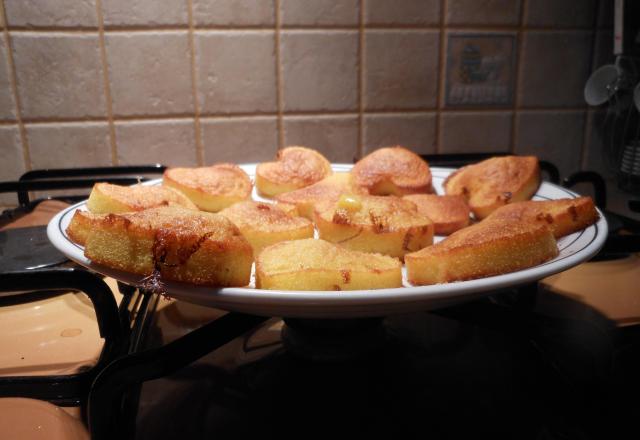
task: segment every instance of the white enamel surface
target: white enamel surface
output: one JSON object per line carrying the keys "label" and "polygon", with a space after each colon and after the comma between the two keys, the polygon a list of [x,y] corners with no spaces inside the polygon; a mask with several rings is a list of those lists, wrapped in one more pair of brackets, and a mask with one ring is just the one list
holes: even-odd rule
{"label": "white enamel surface", "polygon": [[[427,286],[413,286],[408,283],[403,268],[404,288],[357,291],[334,291],[320,292],[259,290],[251,286],[240,288],[216,288],[195,286],[181,283],[166,282],[166,290],[172,297],[195,303],[229,310],[268,316],[330,318],[370,317],[432,309],[471,299],[478,296],[491,294],[497,290],[541,279],[552,274],[565,270],[591,258],[604,244],[608,232],[605,217],[601,214],[597,224],[558,240],[560,254],[549,262],[527,269],[508,274],[474,280]],[[58,213],[48,225],[48,236],[52,243],[69,258],[90,269],[130,284],[138,284],[142,277],[107,268],[93,263],[83,256],[83,248],[73,243],[67,236],[65,231],[76,209],[86,209],[84,201]],[[544,181],[533,199],[541,200],[577,197],[576,193]],[[434,189],[442,195],[442,182],[454,169],[432,167]],[[337,172],[351,170],[351,165],[337,164],[332,167]],[[251,177],[255,172],[255,163],[241,166]],[[261,200],[254,190],[253,199]],[[159,180],[146,183],[159,184]],[[438,242],[442,237],[435,237]]]}

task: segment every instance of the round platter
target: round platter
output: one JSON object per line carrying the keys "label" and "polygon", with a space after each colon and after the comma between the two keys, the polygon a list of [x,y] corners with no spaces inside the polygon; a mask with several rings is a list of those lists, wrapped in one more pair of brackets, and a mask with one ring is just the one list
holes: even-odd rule
{"label": "round platter", "polygon": [[[558,240],[559,254],[556,258],[540,265],[513,273],[473,280],[427,286],[413,286],[406,281],[406,274],[403,267],[404,284],[403,288],[356,291],[280,291],[255,289],[252,282],[250,286],[238,288],[212,288],[174,282],[165,282],[166,292],[173,298],[227,310],[269,316],[308,318],[341,318],[374,317],[432,309],[465,301],[503,289],[534,281],[565,270],[591,258],[604,244],[608,231],[606,220],[600,211],[600,220],[592,226]],[[75,210],[86,210],[86,200],[59,212],[50,222],[47,229],[48,236],[54,246],[72,260],[91,270],[132,285],[138,285],[143,277],[108,268],[93,263],[84,256],[82,247],[72,242],[65,232]],[[547,200],[578,197],[578,194],[556,185],[543,182],[533,200]],[[433,185],[438,194],[443,194],[442,182],[454,169],[432,167]],[[347,164],[333,164],[333,170],[337,172],[348,172],[352,166]],[[256,164],[240,165],[250,176],[254,177]],[[151,185],[160,184],[160,179],[144,183]],[[253,199],[266,200],[258,197],[254,187]],[[436,237],[435,242],[443,238]]]}

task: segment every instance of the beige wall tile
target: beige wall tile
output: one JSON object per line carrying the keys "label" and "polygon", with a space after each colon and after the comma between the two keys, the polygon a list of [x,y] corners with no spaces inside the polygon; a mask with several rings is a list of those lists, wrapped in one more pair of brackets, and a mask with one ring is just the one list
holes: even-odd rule
{"label": "beige wall tile", "polygon": [[0,8],[0,28],[4,28],[5,26],[4,8]]}
{"label": "beige wall tile", "polygon": [[379,25],[390,25],[394,24],[407,25],[435,25],[440,23],[440,0],[367,0],[364,4],[364,20],[366,24]]}
{"label": "beige wall tile", "polygon": [[526,9],[524,15],[524,26],[547,26],[559,28],[564,27],[573,27],[592,28],[594,24],[594,19],[597,7],[596,0],[537,0],[526,2]]}
{"label": "beige wall tile", "polygon": [[435,153],[435,139],[436,117],[435,113],[420,113],[418,114],[386,114],[382,115],[368,114],[364,116],[364,154],[370,152],[378,148],[397,145],[401,145],[421,154]]}
{"label": "beige wall tile", "polygon": [[582,170],[594,171],[599,173],[606,178],[612,178],[614,174],[615,163],[613,154],[611,154],[611,137],[610,133],[605,133],[604,126],[606,118],[606,111],[601,109],[589,109],[587,119],[587,138],[585,144],[585,152],[584,161],[582,164]]}
{"label": "beige wall tile", "polygon": [[487,25],[518,25],[520,14],[521,0],[447,0],[445,23],[451,25],[470,25],[474,24]]}
{"label": "beige wall tile", "polygon": [[56,27],[97,27],[97,14],[95,0],[4,0],[7,17],[7,22],[12,26],[24,26],[35,27],[39,26]]}
{"label": "beige wall tile", "polygon": [[246,26],[271,25],[275,24],[275,15],[274,0],[193,0],[193,8],[194,22],[198,25]]}
{"label": "beige wall tile", "polygon": [[137,25],[144,26],[173,25],[188,24],[188,17],[187,2],[183,0],[102,0],[103,18],[105,26]]}
{"label": "beige wall tile", "polygon": [[[21,141],[18,127],[14,125],[8,125],[6,126],[0,126],[0,181],[17,180],[25,171],[25,165]],[[17,195],[2,193],[0,196],[0,205],[7,206],[17,206]]]}
{"label": "beige wall tile", "polygon": [[606,64],[613,64],[615,61],[615,56],[613,53],[613,29],[597,30],[595,39],[593,53],[592,72],[598,68]]}
{"label": "beige wall tile", "polygon": [[281,21],[283,25],[357,25],[359,21],[359,0],[281,0],[280,4],[281,12]]}
{"label": "beige wall tile", "polygon": [[12,44],[23,117],[27,119],[32,118],[73,118],[106,116],[106,108],[102,67],[100,59],[97,35],[38,33],[12,33]]}
{"label": "beige wall tile", "polygon": [[558,32],[537,32],[531,31],[524,33],[522,48],[520,72],[519,96],[521,105],[526,106],[551,106],[555,107],[572,106],[581,106],[585,104],[583,94],[584,86],[590,72],[592,36],[591,32],[576,31]]}
{"label": "beige wall tile", "polygon": [[449,112],[441,115],[440,122],[440,153],[447,153],[501,152],[509,150],[510,144],[512,121],[512,112]]}
{"label": "beige wall tile", "polygon": [[15,120],[16,116],[15,111],[16,108],[10,78],[10,73],[8,63],[7,52],[4,38],[0,38],[0,120]]}
{"label": "beige wall tile", "polygon": [[138,121],[116,122],[115,126],[118,157],[118,163],[122,165],[147,164],[160,163],[170,166],[195,166],[197,161],[194,126],[194,120],[153,120],[149,121]]}
{"label": "beige wall tile", "polygon": [[358,106],[358,75],[357,71],[358,45],[358,33],[354,31],[283,31],[281,35],[281,55],[284,102],[284,111],[355,110]]}
{"label": "beige wall tile", "polygon": [[32,169],[49,168],[83,167],[92,166],[108,166],[112,164],[108,124],[104,122],[90,123],[37,124],[26,124],[26,133],[30,151]]}
{"label": "beige wall tile", "polygon": [[530,154],[536,156],[540,159],[549,161],[558,167],[563,178],[574,172],[579,170],[584,136],[585,118],[587,114],[583,111],[559,112],[536,111],[520,112],[516,118],[517,127],[514,153],[522,155]]}
{"label": "beige wall tile", "polygon": [[202,139],[204,147],[204,157],[205,165],[221,162],[244,163],[259,162],[271,160],[275,157],[277,149],[277,122],[276,117],[235,117],[233,118],[205,119],[201,120]]}
{"label": "beige wall tile", "polygon": [[324,116],[284,116],[284,142],[286,147],[295,145],[304,146],[318,150],[330,161],[336,163],[352,163],[357,154],[358,124],[358,116],[344,115]]}
{"label": "beige wall tile", "polygon": [[277,110],[276,100],[275,33],[271,31],[198,31],[195,37],[198,86],[198,96],[201,113],[258,112],[273,112]]}
{"label": "beige wall tile", "polygon": [[178,31],[176,32],[156,32],[107,34],[105,40],[113,106],[114,115],[148,115],[189,113],[193,111],[193,103],[189,46],[187,32]]}
{"label": "beige wall tile", "polygon": [[366,109],[410,109],[435,107],[438,84],[438,73],[439,33],[435,31],[415,31],[385,30],[383,31],[367,31],[365,37],[365,81],[364,104]]}

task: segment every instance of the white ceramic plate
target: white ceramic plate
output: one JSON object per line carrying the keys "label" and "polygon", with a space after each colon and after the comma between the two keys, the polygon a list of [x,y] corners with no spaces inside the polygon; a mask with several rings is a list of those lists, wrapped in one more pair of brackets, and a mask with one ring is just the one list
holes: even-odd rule
{"label": "white ceramic plate", "polygon": [[[392,314],[432,309],[464,301],[505,288],[541,279],[552,274],[565,270],[591,258],[604,244],[608,231],[605,217],[600,212],[600,221],[584,230],[562,238],[558,242],[560,253],[556,258],[538,266],[508,274],[474,280],[428,286],[413,286],[408,283],[403,269],[405,287],[381,290],[312,292],[306,291],[277,291],[256,289],[251,286],[240,288],[221,288],[201,287],[182,283],[166,282],[166,292],[173,297],[198,304],[229,310],[262,315],[307,318],[340,318],[384,316]],[[57,214],[48,225],[48,236],[54,246],[72,260],[94,271],[133,285],[138,284],[142,277],[119,271],[95,264],[83,256],[83,248],[70,240],[65,231],[75,211],[86,209],[86,202],[81,202]],[[533,199],[543,200],[578,197],[576,193],[544,181]],[[442,182],[454,169],[432,167],[434,189],[442,195]],[[255,163],[241,166],[252,178],[255,173]],[[349,171],[352,165],[334,164],[334,171]],[[161,182],[157,180],[144,183],[152,185]],[[261,200],[254,190],[253,199]],[[438,242],[443,237],[435,237]]]}

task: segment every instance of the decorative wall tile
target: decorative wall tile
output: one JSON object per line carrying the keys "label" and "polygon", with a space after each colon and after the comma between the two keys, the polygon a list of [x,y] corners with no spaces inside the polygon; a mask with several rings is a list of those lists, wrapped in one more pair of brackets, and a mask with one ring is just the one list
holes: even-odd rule
{"label": "decorative wall tile", "polygon": [[97,27],[97,13],[95,0],[56,0],[52,1],[32,0],[4,0],[7,18],[7,22],[12,26],[31,27],[46,26],[44,27]]}
{"label": "decorative wall tile", "polygon": [[204,147],[204,164],[209,165],[220,162],[246,163],[253,162],[259,162],[271,160],[275,157],[278,146],[277,123],[276,117],[233,117],[235,118],[205,119],[201,120],[202,140]]}
{"label": "decorative wall tile", "polygon": [[198,96],[201,113],[256,112],[275,112],[277,108],[276,94],[275,35],[274,31],[216,31],[212,32],[200,31],[195,36],[198,89]]}
{"label": "decorative wall tile", "polygon": [[553,32],[538,32],[530,31],[524,33],[522,47],[519,92],[520,102],[523,106],[551,106],[556,107],[584,105],[583,90],[590,71],[591,33],[579,31]]}
{"label": "decorative wall tile", "polygon": [[487,112],[468,112],[460,113],[454,112],[441,114],[440,123],[440,153],[446,153],[497,152],[508,151],[510,146],[510,142],[512,122],[512,112]]}
{"label": "decorative wall tile", "polygon": [[138,115],[179,114],[193,111],[193,103],[189,46],[187,32],[156,32],[107,34],[105,40],[113,106],[114,115]]}
{"label": "decorative wall tile", "polygon": [[439,33],[435,31],[402,31],[379,30],[365,32],[365,55],[364,59],[365,79],[364,105],[366,109],[409,109],[435,107],[438,84],[438,73]]}
{"label": "decorative wall tile", "polygon": [[275,15],[274,0],[193,0],[193,13],[195,25],[245,26],[272,25],[275,23]]}
{"label": "decorative wall tile", "polygon": [[16,116],[15,111],[16,108],[10,80],[10,72],[7,60],[7,52],[4,38],[0,38],[0,120],[15,120]]}
{"label": "decorative wall tile", "polygon": [[514,88],[516,40],[515,34],[495,33],[482,34],[452,33],[447,35],[447,58],[445,84],[445,97],[444,102],[446,107],[463,106],[501,106],[510,105],[513,101],[513,92]]}
{"label": "decorative wall tile", "polygon": [[[0,126],[0,181],[17,180],[25,171],[24,159],[21,141],[18,127],[14,125],[8,125],[6,126]],[[17,197],[13,194],[0,194],[0,206],[13,206],[17,205]]]}
{"label": "decorative wall tile", "polygon": [[358,109],[358,76],[357,69],[358,33],[354,31],[283,31],[281,35],[281,53],[284,111],[345,110]]}
{"label": "decorative wall tile", "polygon": [[415,114],[367,114],[364,118],[364,155],[378,148],[397,145],[401,145],[420,154],[435,153],[435,139],[436,117],[435,113],[419,113]]}
{"label": "decorative wall tile", "polygon": [[509,25],[513,26],[518,25],[520,13],[521,0],[447,0],[445,23],[449,25]]}
{"label": "decorative wall tile", "polygon": [[571,27],[592,28],[594,23],[594,17],[597,9],[596,0],[537,0],[525,2],[527,6],[524,16],[524,22],[525,26],[541,26],[562,28],[563,27]]}
{"label": "decorative wall tile", "polygon": [[281,0],[280,4],[281,14],[281,21],[283,25],[358,25],[359,19],[359,0]]}
{"label": "decorative wall tile", "polygon": [[520,112],[516,117],[517,131],[517,136],[515,140],[515,153],[522,155],[534,155],[541,159],[549,161],[558,167],[563,178],[580,169],[580,160],[584,137],[585,111],[558,112],[536,111]]}
{"label": "decorative wall tile", "polygon": [[106,116],[106,109],[103,75],[97,35],[38,33],[12,33],[12,44],[23,118],[74,118]]}
{"label": "decorative wall tile", "polygon": [[365,24],[374,25],[436,25],[440,23],[440,0],[397,0],[393,1],[383,0],[367,0],[364,4],[364,18]]}
{"label": "decorative wall tile", "polygon": [[119,26],[128,25],[151,26],[182,25],[188,23],[188,17],[187,2],[183,0],[102,0],[103,18],[105,26]]}
{"label": "decorative wall tile", "polygon": [[111,158],[111,150],[108,124],[103,122],[90,123],[38,124],[34,125],[26,124],[27,139],[29,144],[32,169],[44,168],[106,166],[112,165]]}
{"label": "decorative wall tile", "polygon": [[329,161],[337,163],[352,163],[357,154],[358,126],[358,117],[349,115],[324,116],[290,116],[284,118],[284,140],[285,146],[306,146],[320,151]]}
{"label": "decorative wall tile", "polygon": [[160,163],[170,166],[196,166],[197,158],[195,142],[194,120],[151,120],[149,121],[138,121],[116,122],[115,125],[118,163],[122,165],[137,164],[147,164]]}

